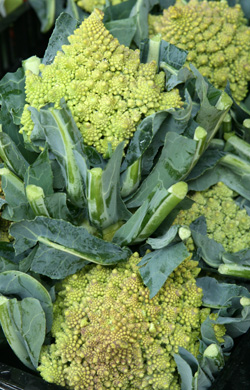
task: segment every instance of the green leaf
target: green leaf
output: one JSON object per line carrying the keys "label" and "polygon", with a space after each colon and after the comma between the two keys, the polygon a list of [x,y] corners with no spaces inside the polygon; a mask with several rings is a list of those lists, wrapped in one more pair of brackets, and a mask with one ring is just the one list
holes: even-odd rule
{"label": "green leaf", "polygon": [[113,241],[120,245],[127,245],[144,241],[147,238],[155,231],[167,216],[186,195],[188,188],[185,182],[179,182],[167,189],[164,188],[161,183],[158,183],[140,207],[135,212],[128,221],[117,230],[113,238]]}
{"label": "green leaf", "polygon": [[[126,202],[127,207],[131,208],[140,206],[142,203],[160,182],[164,186],[162,187],[168,188],[183,178],[190,168],[196,148],[196,141],[172,132],[168,132],[165,140],[165,144],[158,161],[153,168],[148,176],[144,180],[139,188],[135,193],[133,197]],[[181,154],[179,153],[180,149],[181,144]]]}
{"label": "green leaf", "polygon": [[68,36],[72,35],[75,29],[79,26],[79,22],[67,13],[61,13],[55,23],[55,27],[50,37],[49,42],[42,61],[43,64],[47,65],[52,63],[57,53],[57,51],[61,51],[62,45],[69,45]]}
{"label": "green leaf", "polygon": [[205,217],[201,216],[190,224],[190,228],[194,242],[197,248],[197,252],[198,256],[202,258],[206,263],[212,267],[218,268],[219,265],[222,264],[222,255],[225,251],[225,250],[222,244],[218,243],[214,240],[209,238],[207,235],[207,230]]}
{"label": "green leaf", "polygon": [[149,238],[147,241],[148,244],[154,249],[161,249],[169,245],[175,238],[178,232],[178,230],[180,226],[178,225],[174,225],[170,227],[170,228],[164,235],[156,238]]}
{"label": "green leaf", "polygon": [[[241,159],[236,156],[232,155],[231,163],[224,164],[226,163],[222,159],[230,154],[224,156],[219,160],[217,164],[208,169],[200,176],[193,180],[188,180],[189,189],[196,191],[202,191],[221,181],[230,188],[250,201],[250,195],[249,191],[250,185],[250,164]],[[239,166],[237,166],[237,162],[239,162]]]}
{"label": "green leaf", "polygon": [[6,338],[9,344],[21,362],[29,368],[33,370],[37,368],[41,349],[45,338],[45,315],[40,303],[37,299],[31,298],[26,298],[21,301],[19,301],[15,298],[8,300],[7,298],[3,303],[3,297],[0,296],[0,322]]}
{"label": "green leaf", "polygon": [[100,168],[93,168],[92,170],[88,170],[87,175],[86,190],[86,194],[89,216],[90,221],[98,228],[101,229],[105,228],[121,220],[127,220],[132,215],[127,209],[121,199],[120,192],[120,168],[123,152],[124,144],[120,143],[109,160],[104,171]]}
{"label": "green leaf", "polygon": [[7,166],[7,167],[13,171],[22,179],[23,179],[26,171],[29,165],[27,161],[25,159],[16,145],[9,136],[9,135],[1,131],[0,132],[0,156],[2,160]]}
{"label": "green leaf", "polygon": [[[61,168],[62,173],[66,184],[67,195],[73,204],[79,207],[84,207],[86,202],[84,194],[84,187],[80,171],[74,155],[74,149],[81,153],[82,151],[81,146],[83,142],[81,134],[76,125],[70,111],[63,100],[61,103],[62,109],[56,109],[53,107],[47,106],[38,111],[31,107],[31,116],[34,123],[42,126],[49,148],[52,152]],[[35,112],[36,116],[33,116],[33,112]]]}
{"label": "green leaf", "polygon": [[122,248],[112,243],[104,241],[90,234],[85,228],[75,226],[66,221],[47,218],[45,217],[38,217],[33,221],[24,221],[11,225],[11,234],[15,239],[15,249],[17,254],[22,253],[38,244],[38,249],[34,257],[32,264],[32,270],[38,273],[44,274],[52,278],[60,279],[74,273],[85,265],[86,261],[104,265],[108,265],[115,264],[128,258],[130,254],[130,250],[126,247]]}
{"label": "green leaf", "polygon": [[149,288],[150,292],[150,299],[153,298],[164,284],[168,277],[189,255],[185,245],[181,242],[176,244],[165,247],[147,254],[142,259],[138,264],[140,273],[145,284]]}
{"label": "green leaf", "polygon": [[7,206],[3,209],[2,217],[11,221],[18,221],[29,218],[32,219],[36,216],[35,215],[32,210],[25,195],[24,184],[18,177],[7,168],[2,168],[0,171],[2,183],[2,189],[5,195],[5,199],[7,202]]}
{"label": "green leaf", "polygon": [[4,102],[6,106],[9,113],[11,114],[14,124],[19,125],[21,117],[25,103],[25,89],[24,91],[25,83],[25,77],[23,69],[19,68],[15,73],[8,73],[1,79],[0,84],[0,101]]}
{"label": "green leaf", "polygon": [[207,307],[219,309],[221,308],[230,306],[230,302],[231,298],[236,297],[240,297],[245,296],[250,298],[250,294],[247,288],[242,286],[230,283],[224,283],[220,282],[214,278],[207,276],[203,277],[199,277],[196,282],[198,287],[202,288],[203,294],[203,305]]}
{"label": "green leaf", "polygon": [[129,18],[132,9],[136,2],[136,0],[127,0],[129,1],[124,1],[118,4],[114,5],[110,5],[104,9],[104,20],[103,18],[104,23],[116,20],[125,19]]}
{"label": "green leaf", "polygon": [[126,19],[121,19],[108,22],[105,23],[105,26],[114,37],[118,39],[119,43],[122,45],[128,46],[129,47],[132,41],[136,31],[136,17],[130,17]]}
{"label": "green leaf", "polygon": [[174,358],[177,365],[178,371],[181,377],[181,390],[206,390],[210,388],[212,384],[211,380],[207,376],[201,368],[199,363],[197,359],[188,351],[182,347],[179,347],[179,353],[174,355]]}
{"label": "green leaf", "polygon": [[130,16],[131,17],[136,17],[137,30],[135,35],[134,40],[137,46],[140,47],[140,42],[145,39],[148,38],[148,14],[151,9],[158,3],[158,0],[137,0],[137,1],[131,11]]}
{"label": "green leaf", "polygon": [[55,0],[29,0],[30,5],[32,6],[36,13],[40,21],[41,25],[41,32],[44,33],[50,30],[54,23],[55,13]]}
{"label": "green leaf", "polygon": [[53,174],[51,166],[48,149],[46,146],[45,148],[38,156],[36,160],[27,170],[24,180],[25,186],[30,185],[34,185],[42,187],[44,191],[45,195],[53,194]]}
{"label": "green leaf", "polygon": [[18,264],[15,263],[10,260],[0,256],[0,273],[8,270],[18,270],[19,268]]}
{"label": "green leaf", "polygon": [[19,133],[19,126],[14,123],[13,120],[11,113],[10,113],[6,104],[5,101],[1,101],[0,120],[0,125],[2,125],[2,131],[7,134],[9,135],[9,136],[15,144],[16,146],[20,151],[25,159],[30,163],[32,163],[37,156],[37,154],[30,151],[25,148],[23,136]]}
{"label": "green leaf", "polygon": [[6,296],[11,296],[15,295],[22,299],[29,297],[34,298],[39,301],[45,313],[46,317],[46,332],[49,332],[51,329],[53,317],[52,303],[51,298],[48,292],[44,286],[34,278],[31,276],[22,272],[15,270],[11,270],[0,273],[0,293]]}

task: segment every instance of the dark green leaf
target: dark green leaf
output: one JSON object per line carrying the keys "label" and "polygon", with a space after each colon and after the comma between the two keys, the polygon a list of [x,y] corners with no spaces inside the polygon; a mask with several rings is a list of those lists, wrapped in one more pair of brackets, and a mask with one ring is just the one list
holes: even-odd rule
{"label": "dark green leaf", "polygon": [[174,354],[174,358],[177,365],[178,371],[181,377],[181,390],[206,390],[210,388],[212,384],[211,380],[207,376],[201,368],[199,363],[197,359],[188,351],[182,347],[179,347],[179,354]]}
{"label": "dark green leaf", "polygon": [[206,307],[217,308],[221,308],[230,306],[230,301],[232,297],[241,297],[243,296],[250,297],[250,294],[246,287],[230,283],[224,283],[220,282],[214,278],[208,276],[197,278],[197,283],[196,281],[198,287],[202,288],[203,294],[203,303]]}
{"label": "dark green leaf", "polygon": [[219,162],[220,158],[226,154],[225,152],[216,150],[214,149],[207,149],[202,155],[195,167],[192,170],[187,179],[187,181],[195,179],[202,175],[208,169],[215,167],[218,162]]}
{"label": "dark green leaf", "polygon": [[148,244],[154,249],[161,249],[169,245],[175,238],[178,232],[179,226],[180,225],[174,225],[170,227],[170,229],[162,236],[160,236],[156,238],[149,238],[147,241]]}
{"label": "dark green leaf", "polygon": [[0,256],[0,273],[8,270],[18,270],[19,268],[19,266],[15,263],[10,260]]}
{"label": "dark green leaf", "polygon": [[63,45],[69,45],[68,36],[72,35],[75,29],[79,26],[79,22],[67,13],[61,13],[57,20],[56,19],[55,27],[52,33],[42,62],[47,65],[52,63],[58,51],[60,51]]}
{"label": "dark green leaf", "polygon": [[48,333],[51,329],[53,316],[52,303],[51,298],[48,292],[41,283],[31,276],[22,272],[15,270],[11,270],[0,273],[0,293],[6,296],[11,296],[15,295],[22,299],[29,297],[34,298],[39,301],[45,313],[46,317],[46,330]]}
{"label": "dark green leaf", "polygon": [[0,101],[4,101],[9,113],[11,114],[14,124],[19,125],[25,102],[25,93],[24,89],[25,83],[25,78],[24,71],[21,67],[14,73],[8,73],[4,76],[0,82]]}
{"label": "dark green leaf", "polygon": [[[182,179],[188,171],[192,162],[196,147],[196,142],[192,140],[172,132],[168,132],[166,136],[164,148],[163,148],[159,159],[157,163],[143,182],[132,198],[126,203],[129,208],[137,207],[141,205],[142,203],[153,190],[158,183],[161,183],[165,188],[169,188],[173,184]],[[180,152],[180,144],[181,146],[181,155]]]}
{"label": "dark green leaf", "polygon": [[171,245],[161,249],[151,252],[144,256],[138,265],[143,281],[150,291],[150,299],[154,297],[158,292],[165,282],[170,274],[189,256],[189,254],[184,244],[181,242],[174,245]]}
{"label": "dark green leaf", "polygon": [[41,32],[45,33],[46,32],[52,27],[54,23],[55,13],[55,0],[29,0],[29,2],[34,9],[40,21],[41,25]]}
{"label": "dark green leaf", "polygon": [[12,140],[9,135],[3,132],[0,132],[0,156],[2,160],[6,165],[6,166],[14,172],[22,179],[23,179],[26,171],[29,165],[14,142]]}
{"label": "dark green leaf", "polygon": [[222,262],[222,255],[225,251],[225,250],[222,244],[218,243],[212,239],[207,236],[206,221],[204,216],[203,215],[190,224],[190,228],[192,233],[192,237],[197,248],[197,254],[209,265],[217,268]]}
{"label": "dark green leaf", "polygon": [[48,148],[46,147],[39,155],[34,163],[30,165],[26,173],[25,178],[25,186],[32,184],[43,188],[44,194],[49,195],[53,193],[53,176],[50,159],[49,158]]}
{"label": "dark green leaf", "polygon": [[[74,150],[76,150],[80,153],[82,153],[82,148],[83,140],[80,132],[78,129],[70,111],[63,100],[61,102],[61,109],[55,109],[54,107],[48,106],[41,108],[39,112],[33,108],[31,108],[31,117],[35,124],[41,126],[45,135],[50,151],[52,151],[60,167],[65,181],[67,194],[73,204],[80,207],[84,207],[85,203],[84,188],[79,167],[78,166],[74,154]],[[33,116],[33,112],[36,114]]]}
{"label": "dark green leaf", "polygon": [[107,7],[105,7],[104,12],[104,20],[103,18],[104,23],[116,20],[124,19],[128,18],[130,14],[132,9],[136,2],[136,0],[127,0],[129,1],[124,1],[120,3],[115,5],[111,5]]}
{"label": "dark green leaf", "polygon": [[25,298],[21,301],[17,301],[17,299],[8,299],[2,304],[3,297],[0,296],[0,320],[5,336],[14,352],[24,365],[33,370],[37,368],[42,345],[43,345],[45,337],[45,329],[46,325],[45,320],[45,315],[40,303],[37,299],[31,298]]}
{"label": "dark green leaf", "polygon": [[[114,244],[102,240],[90,234],[85,228],[75,226],[66,221],[47,218],[45,217],[38,217],[33,221],[24,221],[20,223],[16,223],[11,226],[11,234],[15,239],[15,249],[17,254],[22,253],[38,244],[39,247],[32,263],[32,269],[37,272],[37,267],[43,267],[46,271],[46,275],[52,277],[56,274],[59,279],[75,272],[75,263],[78,270],[82,268],[88,261],[104,265],[110,265],[127,259],[130,254],[130,250],[126,247],[122,248]],[[43,274],[41,268],[39,273]]]}

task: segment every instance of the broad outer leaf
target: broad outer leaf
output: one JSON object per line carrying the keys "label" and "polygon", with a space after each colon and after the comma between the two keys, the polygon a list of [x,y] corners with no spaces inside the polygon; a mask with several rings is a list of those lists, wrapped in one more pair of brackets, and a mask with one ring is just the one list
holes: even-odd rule
{"label": "broad outer leaf", "polygon": [[0,293],[6,296],[13,295],[17,296],[22,299],[29,297],[33,297],[39,301],[45,313],[46,317],[46,331],[49,332],[51,328],[52,324],[53,314],[51,297],[45,287],[33,277],[29,275],[19,271],[15,270],[8,270],[10,271],[0,272]]}
{"label": "broad outer leaf", "polygon": [[150,299],[153,298],[164,284],[168,277],[189,255],[189,254],[184,243],[181,242],[174,245],[171,245],[147,254],[142,259],[138,265],[140,268],[140,273],[145,284],[149,288],[150,292]]}
{"label": "broad outer leaf", "polygon": [[10,299],[1,304],[1,300],[5,298],[0,296],[0,322],[6,338],[11,347],[17,356],[28,368],[33,369],[37,368],[42,345],[43,345],[45,337],[46,321],[44,312],[39,300],[29,297],[17,302],[17,298]]}
{"label": "broad outer leaf", "polygon": [[[98,264],[107,265],[115,264],[120,261],[126,260],[130,256],[130,251],[127,247],[122,248],[112,243],[104,241],[90,234],[85,228],[72,225],[68,222],[61,220],[42,217],[38,217],[33,221],[23,221],[20,223],[16,223],[11,226],[11,234],[15,239],[15,247],[16,253],[22,253],[38,244],[39,247],[33,261],[33,266],[42,257],[44,263],[44,267],[48,267],[53,260],[52,255],[57,257],[57,265],[56,265],[57,278],[66,277],[63,275],[60,276],[61,271],[59,266],[60,260],[67,263],[67,274],[71,274],[75,272],[71,267],[71,262],[78,262],[78,269],[85,265],[87,260]],[[65,274],[65,269],[61,272]]]}
{"label": "broad outer leaf", "polygon": [[54,23],[55,13],[55,0],[29,0],[29,2],[34,9],[40,21],[41,25],[41,32],[45,33],[46,32],[52,27]]}

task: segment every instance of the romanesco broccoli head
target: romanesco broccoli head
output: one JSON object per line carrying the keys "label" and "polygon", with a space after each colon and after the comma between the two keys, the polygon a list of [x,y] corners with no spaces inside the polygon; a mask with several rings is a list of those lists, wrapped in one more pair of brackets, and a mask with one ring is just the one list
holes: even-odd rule
{"label": "romanesco broccoli head", "polygon": [[[195,202],[189,210],[181,210],[175,219],[174,224],[189,225],[196,219],[201,216],[205,216],[207,225],[207,233],[208,237],[223,245],[226,251],[232,253],[242,250],[250,246],[250,217],[247,213],[246,209],[241,209],[234,200],[235,193],[222,182],[220,182],[205,191],[196,192],[189,197]],[[194,246],[192,238],[188,238],[186,244],[190,252],[194,251]]]}
{"label": "romanesco broccoli head", "polygon": [[50,346],[45,347],[41,355],[39,370],[45,380],[59,384],[75,390],[103,390],[107,388],[127,390],[143,389],[147,390],[180,389],[180,382],[173,354],[178,352],[178,347],[182,346],[197,356],[199,351],[200,326],[210,312],[208,308],[202,308],[202,289],[196,285],[196,277],[198,273],[197,262],[188,258],[173,272],[155,297],[150,300],[148,288],[144,286],[137,265],[140,260],[138,253],[134,253],[128,261],[111,268],[98,265],[90,265],[64,280],[54,306],[54,320],[52,330],[56,342]]}
{"label": "romanesco broccoli head", "polygon": [[163,15],[157,16],[149,15],[150,35],[161,34],[163,39],[183,49],[188,50],[187,65],[191,62],[196,66],[203,76],[207,77],[214,86],[220,89],[224,89],[228,79],[232,93],[236,101],[242,101],[247,94],[250,77],[250,28],[246,25],[247,21],[239,4],[229,8],[228,1],[206,1],[190,0],[188,4],[183,4],[182,0],[177,0],[174,6],[170,6],[168,9],[164,10]]}
{"label": "romanesco broccoli head", "polygon": [[[104,9],[106,5],[106,1],[104,0],[74,0],[80,8],[81,8],[90,13],[96,8],[102,10]],[[125,0],[111,0],[110,3],[110,4],[114,6],[115,5],[123,2]]]}
{"label": "romanesco broccoli head", "polygon": [[96,9],[68,39],[71,44],[62,46],[62,51],[58,52],[52,64],[46,65],[40,65],[40,74],[36,75],[30,71],[26,71],[26,84],[25,89],[27,102],[22,115],[21,122],[23,126],[21,131],[29,141],[33,126],[29,105],[39,109],[48,103],[54,103],[56,108],[60,108],[60,99],[64,98],[83,137],[85,144],[94,146],[101,153],[106,156],[110,143],[113,151],[120,142],[125,141],[125,145],[133,135],[137,125],[144,117],[156,111],[173,107],[177,108],[183,105],[178,91],[164,92],[164,85],[165,81],[163,72],[157,74],[156,62],[144,64],[140,63],[140,54],[138,49],[134,51],[122,45],[111,35],[102,22],[103,12]]}

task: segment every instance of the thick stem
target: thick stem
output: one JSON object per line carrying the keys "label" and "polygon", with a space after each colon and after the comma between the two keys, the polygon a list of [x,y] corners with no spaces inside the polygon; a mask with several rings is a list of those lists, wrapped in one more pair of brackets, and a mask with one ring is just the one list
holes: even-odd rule
{"label": "thick stem", "polygon": [[132,165],[128,167],[121,177],[122,182],[121,191],[121,195],[123,198],[129,195],[135,191],[138,187],[140,182],[141,176],[141,158],[137,159]]}
{"label": "thick stem", "polygon": [[222,264],[218,267],[218,271],[220,274],[237,277],[248,279],[250,279],[250,267],[240,265],[233,263],[231,264]]}
{"label": "thick stem", "polygon": [[48,217],[50,216],[44,201],[45,196],[42,188],[38,186],[34,185],[28,185],[26,188],[26,195],[29,203],[35,215],[40,216],[44,216]]}

